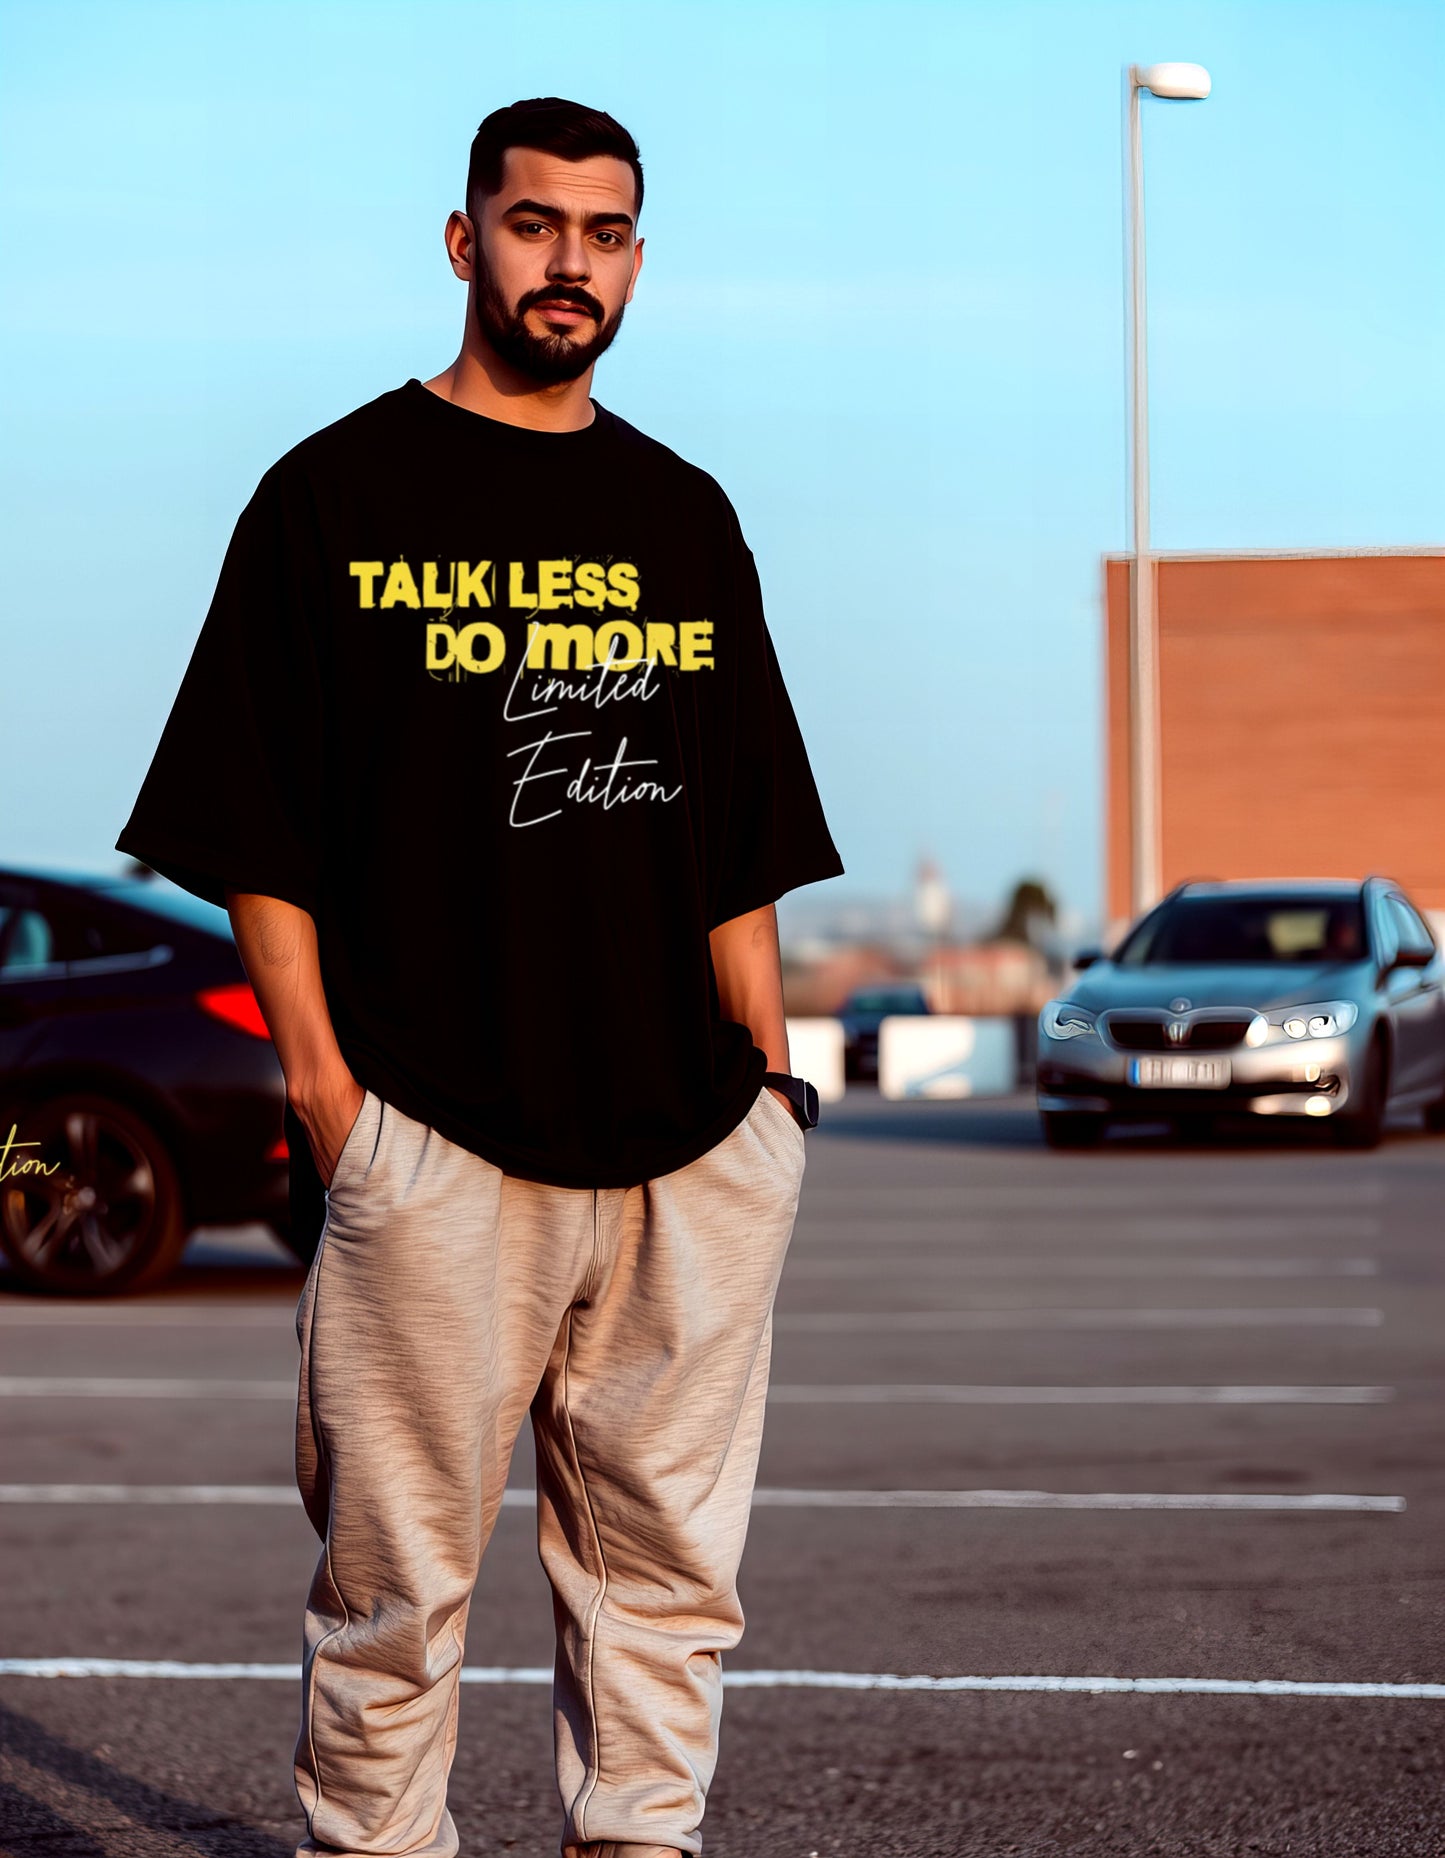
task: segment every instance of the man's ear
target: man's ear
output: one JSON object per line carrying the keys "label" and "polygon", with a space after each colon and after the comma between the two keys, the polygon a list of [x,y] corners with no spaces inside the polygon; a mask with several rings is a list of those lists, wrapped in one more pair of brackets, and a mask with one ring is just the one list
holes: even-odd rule
{"label": "man's ear", "polygon": [[469,281],[473,275],[475,230],[469,217],[459,210],[452,210],[444,230],[444,242],[452,269],[459,279]]}
{"label": "man's ear", "polygon": [[628,305],[632,300],[637,278],[642,267],[644,239],[640,237],[635,240],[634,255],[634,263],[631,277],[624,301]]}

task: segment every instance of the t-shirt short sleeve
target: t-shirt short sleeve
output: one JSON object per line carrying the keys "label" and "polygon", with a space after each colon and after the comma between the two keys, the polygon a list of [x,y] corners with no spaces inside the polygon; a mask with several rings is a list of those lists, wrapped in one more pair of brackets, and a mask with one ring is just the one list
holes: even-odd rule
{"label": "t-shirt short sleeve", "polygon": [[318,603],[325,594],[309,503],[302,486],[278,464],[266,473],[236,524],[211,602],[146,777],[116,847],[198,896],[224,907],[226,886],[291,902],[315,915],[317,902],[323,714],[317,647]]}
{"label": "t-shirt short sleeve", "polygon": [[729,595],[727,622],[734,638],[733,677],[724,688],[730,773],[722,798],[725,823],[712,876],[708,929],[774,901],[792,888],[842,874],[844,867],[829,831],[805,747],[765,617],[756,565],[731,505],[724,496],[725,524],[724,573]]}

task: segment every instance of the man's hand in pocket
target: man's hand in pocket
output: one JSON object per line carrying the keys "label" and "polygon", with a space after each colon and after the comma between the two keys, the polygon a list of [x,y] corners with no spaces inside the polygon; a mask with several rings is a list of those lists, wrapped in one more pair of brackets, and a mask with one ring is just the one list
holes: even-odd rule
{"label": "man's hand in pocket", "polygon": [[290,1094],[290,1102],[305,1129],[319,1175],[329,1190],[341,1152],[356,1122],[365,1100],[365,1091],[347,1068],[331,1077],[317,1080],[304,1089]]}

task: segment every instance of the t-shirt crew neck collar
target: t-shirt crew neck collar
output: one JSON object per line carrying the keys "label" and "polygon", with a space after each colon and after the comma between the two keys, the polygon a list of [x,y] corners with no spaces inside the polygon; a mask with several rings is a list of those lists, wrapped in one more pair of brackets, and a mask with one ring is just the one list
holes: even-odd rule
{"label": "t-shirt crew neck collar", "polygon": [[593,399],[594,418],[586,427],[561,431],[538,429],[496,419],[446,399],[428,387],[417,377],[409,377],[401,390],[403,401],[458,436],[533,452],[556,448],[580,449],[596,442],[602,437],[610,417],[605,409]]}

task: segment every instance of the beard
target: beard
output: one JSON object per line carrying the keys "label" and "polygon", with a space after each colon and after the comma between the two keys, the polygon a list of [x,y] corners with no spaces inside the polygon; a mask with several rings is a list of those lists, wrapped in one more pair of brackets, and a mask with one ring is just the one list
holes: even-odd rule
{"label": "beard", "polygon": [[[620,305],[610,318],[605,317],[602,305],[587,290],[563,284],[547,285],[524,294],[514,308],[509,306],[480,248],[476,254],[476,317],[481,333],[496,353],[516,370],[542,384],[550,385],[577,379],[608,349],[621,326],[625,305]],[[530,306],[551,302],[581,307],[595,319],[591,334],[583,324],[572,333],[533,334],[523,319]]]}

